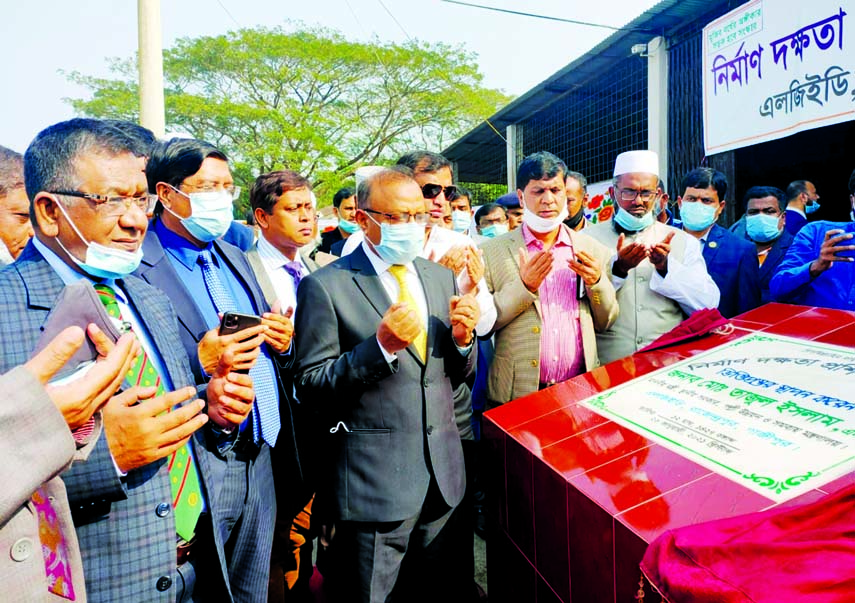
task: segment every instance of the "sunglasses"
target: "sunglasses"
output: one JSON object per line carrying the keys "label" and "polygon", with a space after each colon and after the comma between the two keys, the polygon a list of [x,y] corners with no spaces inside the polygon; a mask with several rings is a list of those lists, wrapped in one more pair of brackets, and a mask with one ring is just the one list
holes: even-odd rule
{"label": "sunglasses", "polygon": [[429,199],[434,199],[442,192],[444,192],[446,200],[451,201],[457,198],[458,194],[458,190],[456,186],[452,185],[444,187],[441,184],[430,183],[422,186],[421,188],[424,198]]}

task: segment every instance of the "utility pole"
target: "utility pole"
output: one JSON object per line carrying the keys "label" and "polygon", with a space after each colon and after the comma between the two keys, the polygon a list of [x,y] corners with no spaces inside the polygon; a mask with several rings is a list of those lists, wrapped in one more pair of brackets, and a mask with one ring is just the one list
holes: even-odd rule
{"label": "utility pole", "polygon": [[138,58],[140,113],[140,124],[153,131],[159,139],[165,135],[165,109],[163,85],[162,35],[161,28],[160,0],[138,0]]}

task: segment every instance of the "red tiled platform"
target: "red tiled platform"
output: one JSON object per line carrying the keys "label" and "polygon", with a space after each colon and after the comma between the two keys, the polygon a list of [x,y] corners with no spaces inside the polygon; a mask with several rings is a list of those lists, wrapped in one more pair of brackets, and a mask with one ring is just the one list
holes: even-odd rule
{"label": "red tiled platform", "polygon": [[[736,330],[731,336],[714,335],[692,342],[623,359],[486,413],[484,429],[491,516],[495,524],[488,542],[488,589],[491,602],[526,603],[627,603],[634,601],[640,575],[638,566],[648,543],[667,529],[763,510],[775,503],[577,404],[580,400],[753,331],[762,331],[855,348],[855,313],[771,303],[733,320]],[[854,472],[785,504],[808,502],[839,489],[855,480]]]}

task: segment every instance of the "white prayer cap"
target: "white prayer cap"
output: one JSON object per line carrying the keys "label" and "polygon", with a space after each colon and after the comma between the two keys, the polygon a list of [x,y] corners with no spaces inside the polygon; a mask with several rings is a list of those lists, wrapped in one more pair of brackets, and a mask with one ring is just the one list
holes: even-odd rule
{"label": "white prayer cap", "polygon": [[648,150],[637,150],[624,152],[618,155],[616,159],[613,177],[617,177],[624,174],[631,173],[647,173],[659,176],[659,159],[656,152]]}
{"label": "white prayer cap", "polygon": [[381,171],[386,168],[379,166],[364,166],[356,169],[355,176],[356,186],[357,191],[362,183],[363,182],[375,174]]}

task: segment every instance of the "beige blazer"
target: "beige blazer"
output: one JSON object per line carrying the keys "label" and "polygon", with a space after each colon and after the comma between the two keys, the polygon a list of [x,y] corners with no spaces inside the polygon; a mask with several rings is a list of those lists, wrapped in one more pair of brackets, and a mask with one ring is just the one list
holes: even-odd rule
{"label": "beige blazer", "polygon": [[[520,278],[518,259],[519,249],[524,247],[522,228],[482,244],[486,281],[497,308],[497,319],[494,327],[495,341],[495,354],[488,374],[487,397],[493,405],[505,403],[538,390],[540,373],[540,346],[541,314],[538,294],[528,291]],[[610,261],[612,254],[606,247],[581,232],[569,231],[573,247],[594,257],[601,267],[603,277],[592,287],[586,287],[586,295],[580,302],[579,310],[586,370],[599,366],[595,332],[601,332],[609,328],[619,315],[615,291],[611,282]]]}
{"label": "beige blazer", "polygon": [[54,405],[39,382],[24,367],[19,367],[0,377],[0,389],[15,393],[0,403],[0,448],[4,461],[0,466],[0,483],[4,484],[0,497],[0,581],[3,601],[56,602],[68,600],[48,592],[37,516],[29,499],[38,488],[43,487],[51,501],[66,543],[77,603],[86,603],[85,585],[79,548],[64,485],[59,475],[74,460],[85,460],[98,440],[101,428],[100,413],[94,431],[85,446],[78,448],[63,417]]}

